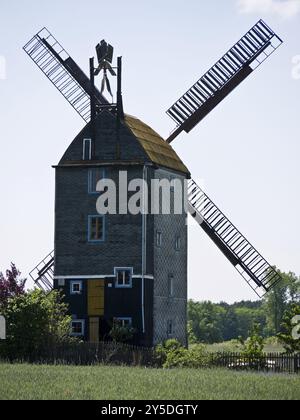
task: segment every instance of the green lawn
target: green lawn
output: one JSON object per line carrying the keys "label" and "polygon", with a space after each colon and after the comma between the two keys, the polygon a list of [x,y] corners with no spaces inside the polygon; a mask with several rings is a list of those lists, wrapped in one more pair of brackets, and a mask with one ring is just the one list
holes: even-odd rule
{"label": "green lawn", "polygon": [[143,399],[147,400],[168,399],[172,400],[197,399],[201,400],[214,399],[268,399],[289,399],[300,400],[300,376],[274,375],[267,375],[251,373],[241,373],[222,370],[191,370],[187,369],[161,370],[139,368],[102,366],[86,367],[42,366],[0,364],[0,399],[30,399],[34,400],[49,399],[61,399],[108,400],[115,399],[132,400]]}

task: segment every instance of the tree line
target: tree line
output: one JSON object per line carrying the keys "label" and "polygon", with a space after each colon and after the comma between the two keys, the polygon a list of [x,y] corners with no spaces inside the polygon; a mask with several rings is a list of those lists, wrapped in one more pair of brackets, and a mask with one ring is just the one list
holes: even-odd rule
{"label": "tree line", "polygon": [[286,311],[294,304],[300,304],[300,278],[293,273],[280,273],[283,279],[283,281],[277,285],[260,301],[255,302],[249,301],[238,302],[230,305],[224,302],[216,304],[209,301],[199,302],[191,300],[188,303],[188,327],[189,339],[191,343],[202,343],[213,344],[240,338],[246,339],[254,325],[258,324],[260,329],[260,334],[266,338],[282,333],[282,324]]}

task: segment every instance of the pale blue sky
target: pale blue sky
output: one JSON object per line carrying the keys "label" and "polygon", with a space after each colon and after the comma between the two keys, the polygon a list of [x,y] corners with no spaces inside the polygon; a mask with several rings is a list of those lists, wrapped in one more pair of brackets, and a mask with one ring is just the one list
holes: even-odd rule
{"label": "pale blue sky", "polygon": [[[299,138],[300,81],[292,78],[292,58],[300,53],[300,15],[285,19],[275,12],[239,14],[236,0],[191,0],[183,2],[178,0],[150,1],[134,0],[109,2],[89,0],[84,1],[70,0],[43,2],[34,0],[6,2],[2,0],[0,19],[0,56],[5,56],[7,79],[0,81],[0,134],[1,144],[0,187],[1,198],[0,215],[1,246],[0,251],[0,270],[5,270],[12,259],[25,275],[53,248],[54,190],[54,171],[50,166],[57,163],[64,151],[83,125],[78,116],[23,52],[21,47],[44,25],[53,33],[82,68],[87,71],[89,57],[93,54],[95,44],[104,38],[115,46],[116,55],[122,55],[124,68],[123,87],[125,111],[142,119],[167,138],[174,125],[164,112],[186,90],[261,17],[284,39],[285,44],[189,135],[184,134],[174,142],[174,146],[196,179],[204,179],[206,192],[269,261],[284,270],[300,273],[300,215]],[[189,229],[189,298],[233,301],[256,297],[202,230],[196,226]]]}

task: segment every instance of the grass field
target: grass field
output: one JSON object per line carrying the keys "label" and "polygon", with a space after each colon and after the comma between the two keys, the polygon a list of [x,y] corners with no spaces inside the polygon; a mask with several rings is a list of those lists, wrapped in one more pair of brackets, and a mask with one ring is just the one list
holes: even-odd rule
{"label": "grass field", "polygon": [[[222,342],[224,343],[209,344],[205,345],[207,350],[214,353],[217,352],[237,352],[241,351],[241,344],[240,346],[237,340],[231,340],[233,341]],[[266,340],[264,348],[265,353],[280,353],[284,352],[284,349],[282,345],[274,340],[270,339]]]}
{"label": "grass field", "polygon": [[59,400],[63,399],[98,400],[137,400],[141,399],[148,400],[166,399],[171,400],[211,400],[215,399],[230,400],[262,399],[267,400],[300,400],[300,376],[274,375],[267,375],[251,373],[241,373],[222,370],[190,370],[186,369],[166,370],[160,370],[140,368],[114,367],[104,366],[82,367],[19,365],[0,364],[0,400],[13,399],[40,400],[49,399]]}

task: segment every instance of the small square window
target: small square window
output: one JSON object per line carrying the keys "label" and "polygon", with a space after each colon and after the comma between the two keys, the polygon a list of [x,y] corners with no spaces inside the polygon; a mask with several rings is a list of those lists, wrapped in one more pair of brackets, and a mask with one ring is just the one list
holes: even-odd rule
{"label": "small square window", "polygon": [[83,320],[75,320],[71,322],[71,335],[74,336],[84,336],[84,331],[85,321]]}
{"label": "small square window", "polygon": [[175,243],[175,247],[176,251],[179,251],[181,248],[181,238],[180,236],[176,236]]}
{"label": "small square window", "polygon": [[94,169],[90,169],[88,173],[88,190],[89,194],[99,194],[101,193],[97,191],[97,185],[100,180],[104,179],[104,169],[102,168],[92,168]]}
{"label": "small square window", "polygon": [[116,279],[116,287],[119,288],[131,288],[132,286],[132,274],[133,270],[131,268],[127,269],[123,269],[122,268],[118,269],[115,269]]}
{"label": "small square window", "polygon": [[91,242],[103,242],[104,240],[104,216],[89,216],[88,229],[88,241]]}
{"label": "small square window", "polygon": [[71,295],[78,295],[82,294],[82,282],[80,281],[71,281],[70,286],[70,291]]}
{"label": "small square window", "polygon": [[156,234],[156,246],[158,247],[162,247],[162,233],[161,231],[157,231]]}
{"label": "small square window", "polygon": [[169,297],[173,297],[174,295],[174,277],[171,273],[168,277],[168,295]]}

